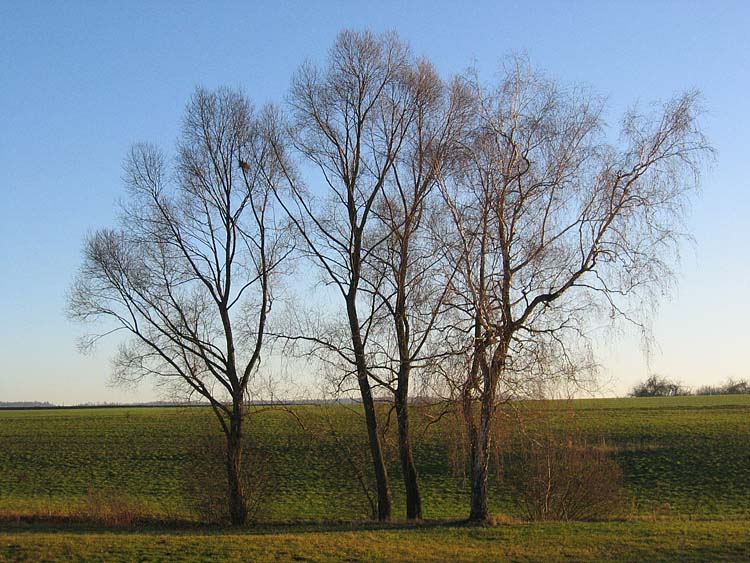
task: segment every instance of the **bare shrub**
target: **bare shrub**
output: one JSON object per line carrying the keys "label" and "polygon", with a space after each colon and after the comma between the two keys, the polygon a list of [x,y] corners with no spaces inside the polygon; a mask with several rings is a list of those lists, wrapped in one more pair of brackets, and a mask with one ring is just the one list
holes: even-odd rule
{"label": "bare shrub", "polygon": [[[293,408],[285,409],[296,421],[311,446],[311,451],[325,450],[326,454],[322,458],[326,465],[326,471],[343,476],[348,482],[348,487],[357,489],[361,494],[359,503],[363,516],[375,520],[378,516],[377,494],[376,485],[368,470],[370,463],[366,449],[361,447],[361,442],[349,433],[347,429],[359,427],[358,414],[343,404],[338,404],[337,408],[347,411],[352,418],[345,422],[332,416],[332,410],[327,406],[318,406],[316,416],[301,418]],[[392,458],[384,432],[388,428],[382,426],[379,430],[385,460]]]}
{"label": "bare shrub", "polygon": [[627,499],[622,483],[622,473],[618,465],[607,455],[605,447],[594,447],[582,440],[564,434],[549,431],[537,436],[523,440],[519,451],[507,457],[504,475],[507,482],[515,491],[530,520],[603,520],[617,515],[625,508]]}
{"label": "bare shrub", "polygon": [[[470,480],[471,466],[471,448],[470,439],[464,419],[465,413],[452,409],[446,409],[438,415],[443,422],[440,433],[447,454],[452,475],[463,480]],[[498,415],[492,422],[491,433],[492,437],[491,444],[489,471],[490,477],[499,481],[503,479],[503,464],[506,449],[514,434],[520,431],[521,421],[517,419],[517,414],[507,409],[498,409]]]}
{"label": "bare shrub", "polygon": [[143,508],[141,503],[131,496],[111,487],[91,488],[83,498],[76,511],[72,516],[88,523],[111,526],[130,526],[136,523],[146,512]]}
{"label": "bare shrub", "polygon": [[[182,473],[182,488],[188,505],[202,523],[213,524],[225,524],[231,521],[230,507],[227,500],[228,481],[226,463],[226,442],[221,435],[211,434],[195,440],[188,453],[189,462],[185,466]],[[247,522],[257,521],[262,515],[266,497],[271,488],[272,476],[267,463],[264,463],[262,452],[243,444],[243,456],[246,461],[242,466],[241,481],[242,489],[245,495],[247,512]]]}
{"label": "bare shrub", "polygon": [[443,443],[443,447],[447,455],[450,469],[453,477],[459,478],[464,481],[469,479],[470,468],[469,463],[469,451],[470,445],[466,426],[463,422],[462,414],[454,409],[441,414],[441,419],[440,433]]}

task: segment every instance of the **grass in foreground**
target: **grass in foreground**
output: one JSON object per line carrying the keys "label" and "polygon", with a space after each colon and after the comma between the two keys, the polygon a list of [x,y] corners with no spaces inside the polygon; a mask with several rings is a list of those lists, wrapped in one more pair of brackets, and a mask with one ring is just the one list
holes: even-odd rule
{"label": "grass in foreground", "polygon": [[11,527],[0,528],[0,562],[32,562],[54,561],[119,563],[128,561],[151,562],[280,562],[303,561],[325,563],[337,561],[360,562],[454,562],[458,563],[503,561],[522,562],[681,562],[750,561],[750,539],[747,522],[722,522],[658,521],[650,522],[505,524],[494,528],[472,528],[460,526],[422,526],[415,528],[364,529],[356,531],[313,528],[276,531],[237,532],[228,530],[138,531],[127,530],[109,531],[86,529],[55,529]]}

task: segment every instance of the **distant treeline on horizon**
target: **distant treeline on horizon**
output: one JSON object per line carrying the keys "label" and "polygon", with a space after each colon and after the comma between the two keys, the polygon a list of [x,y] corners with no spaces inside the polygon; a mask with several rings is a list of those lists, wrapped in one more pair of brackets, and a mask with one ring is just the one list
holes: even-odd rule
{"label": "distant treeline on horizon", "polygon": [[140,403],[128,403],[106,402],[101,403],[93,402],[80,403],[69,405],[52,403],[47,401],[30,401],[8,402],[0,401],[0,409],[5,408],[21,409],[60,408],[90,408],[94,407],[103,408],[112,407],[145,406],[208,406],[208,403],[165,401],[159,401]]}
{"label": "distant treeline on horizon", "polygon": [[[8,402],[0,401],[0,409],[27,409],[64,408],[69,409],[102,408],[143,407],[210,407],[209,402],[187,401],[160,401],[129,403],[107,402],[100,403],[94,402],[81,403],[69,405],[52,403],[47,401],[30,401]],[[350,404],[358,401],[351,399],[328,400],[324,399],[309,399],[305,400],[265,400],[249,401],[250,405],[270,406],[275,405],[327,404],[332,403],[343,403]]]}
{"label": "distant treeline on horizon", "polygon": [[6,402],[0,401],[0,408],[44,408],[53,407],[58,406],[52,403],[48,402],[40,402],[36,401],[24,402]]}

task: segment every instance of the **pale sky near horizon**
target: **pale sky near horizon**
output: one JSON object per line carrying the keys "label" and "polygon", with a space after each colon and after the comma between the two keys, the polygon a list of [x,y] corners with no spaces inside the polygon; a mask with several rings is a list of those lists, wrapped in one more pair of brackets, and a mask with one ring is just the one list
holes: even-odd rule
{"label": "pale sky near horizon", "polygon": [[81,242],[88,231],[114,225],[115,203],[122,194],[121,162],[130,144],[145,140],[172,149],[185,103],[196,86],[240,86],[258,104],[282,101],[294,70],[307,58],[320,62],[341,28],[396,29],[416,53],[430,58],[445,76],[474,65],[489,79],[508,54],[525,53],[533,64],[564,85],[584,84],[608,99],[606,115],[612,126],[632,104],[666,99],[689,88],[701,89],[707,111],[702,123],[719,156],[707,173],[687,224],[697,242],[683,246],[678,292],[661,306],[653,321],[657,346],[646,363],[634,333],[598,346],[605,394],[622,394],[653,371],[694,386],[750,376],[744,352],[750,340],[750,250],[750,173],[750,2],[691,2],[637,1],[625,2],[209,2],[23,2],[0,0],[0,364],[0,401],[47,401],[62,403],[147,401],[159,397],[149,384],[133,390],[107,388],[108,358],[117,342],[110,341],[88,357],[77,352],[76,339],[86,329],[65,319],[65,296],[80,261]]}

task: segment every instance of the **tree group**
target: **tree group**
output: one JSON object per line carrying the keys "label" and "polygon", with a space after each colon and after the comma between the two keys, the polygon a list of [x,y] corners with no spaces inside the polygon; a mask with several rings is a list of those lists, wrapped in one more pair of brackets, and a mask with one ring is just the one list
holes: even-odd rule
{"label": "tree group", "polygon": [[[392,518],[391,494],[375,399],[389,400],[395,409],[408,519],[423,517],[418,472],[414,462],[408,405],[416,377],[459,405],[469,435],[471,478],[470,520],[488,519],[488,479],[493,420],[500,402],[534,393],[548,382],[573,381],[594,368],[587,344],[589,322],[602,311],[626,317],[665,286],[683,212],[709,148],[697,124],[697,94],[683,94],[644,114],[633,111],[624,117],[618,143],[607,142],[602,102],[581,89],[563,87],[534,70],[523,60],[511,60],[495,83],[486,84],[473,72],[444,80],[427,59],[415,57],[396,34],[344,31],[338,36],[323,65],[303,64],[293,79],[287,105],[254,111],[246,95],[231,89],[197,90],[188,104],[175,156],[168,158],[153,146],[135,145],[125,161],[125,182],[128,192],[118,227],[95,232],[85,241],[83,266],[70,294],[70,311],[79,320],[109,320],[91,342],[114,330],[128,333],[115,362],[117,377],[132,380],[154,375],[210,402],[225,436],[228,495],[232,524],[242,525],[247,517],[241,479],[243,422],[252,381],[259,370],[265,337],[271,336],[324,363],[340,390],[352,384],[364,411],[380,521]],[[269,335],[268,324],[279,283],[292,274],[292,256],[297,267],[317,271],[334,323],[299,310]]]}

